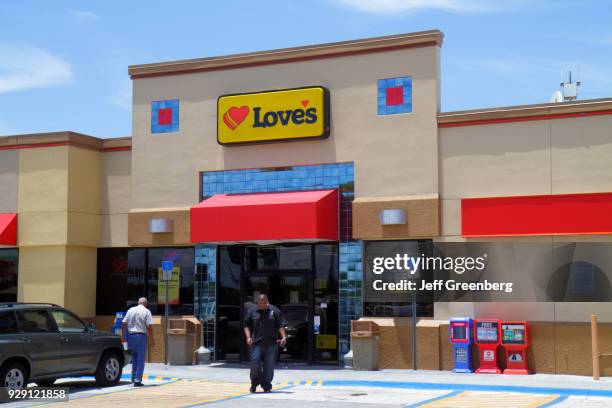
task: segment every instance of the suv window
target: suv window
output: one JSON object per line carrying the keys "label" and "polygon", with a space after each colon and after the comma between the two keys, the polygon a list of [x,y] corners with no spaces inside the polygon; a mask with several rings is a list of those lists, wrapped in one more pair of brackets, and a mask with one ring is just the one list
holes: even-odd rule
{"label": "suv window", "polygon": [[81,321],[71,314],[65,311],[61,310],[51,310],[51,314],[55,321],[59,332],[70,333],[81,333],[86,331],[86,327]]}
{"label": "suv window", "polygon": [[0,313],[0,334],[6,334],[17,333],[17,322],[13,311],[4,311]]}
{"label": "suv window", "polygon": [[36,332],[51,332],[52,329],[47,312],[44,310],[26,310],[22,311],[17,311],[17,318],[22,331],[31,333]]}

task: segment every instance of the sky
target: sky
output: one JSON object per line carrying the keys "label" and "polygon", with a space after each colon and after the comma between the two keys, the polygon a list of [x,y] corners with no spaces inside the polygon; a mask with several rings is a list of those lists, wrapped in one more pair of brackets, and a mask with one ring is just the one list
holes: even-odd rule
{"label": "sky", "polygon": [[249,0],[101,1],[21,0],[2,2],[0,9],[0,135],[70,130],[103,138],[129,136],[131,132],[131,83],[127,71],[128,65],[273,49],[435,29],[442,30],[445,36],[441,52],[441,109],[447,111],[548,102],[555,91],[559,90],[562,72],[579,70],[582,85],[579,89],[579,99],[612,97],[612,0],[315,0],[303,1]]}

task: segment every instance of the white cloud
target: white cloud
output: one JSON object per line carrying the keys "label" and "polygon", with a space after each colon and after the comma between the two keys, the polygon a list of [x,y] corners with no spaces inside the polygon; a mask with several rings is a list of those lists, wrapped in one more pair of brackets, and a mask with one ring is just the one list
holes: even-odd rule
{"label": "white cloud", "polygon": [[431,9],[457,13],[479,13],[497,11],[502,8],[506,8],[523,0],[508,0],[505,2],[497,2],[481,0],[331,0],[335,3],[365,12],[376,14],[387,14],[413,12]]}
{"label": "white cloud", "polygon": [[80,10],[70,10],[69,12],[73,17],[73,18],[79,22],[90,21],[96,20],[99,18],[98,15],[90,11]]}
{"label": "white cloud", "polygon": [[124,110],[131,111],[132,107],[132,82],[129,80],[124,80],[114,93],[109,97],[108,101],[114,106]]}
{"label": "white cloud", "polygon": [[36,88],[45,88],[69,83],[73,79],[72,69],[69,63],[59,57],[55,56],[44,50],[35,47],[0,44],[0,93],[13,91],[17,91]]}

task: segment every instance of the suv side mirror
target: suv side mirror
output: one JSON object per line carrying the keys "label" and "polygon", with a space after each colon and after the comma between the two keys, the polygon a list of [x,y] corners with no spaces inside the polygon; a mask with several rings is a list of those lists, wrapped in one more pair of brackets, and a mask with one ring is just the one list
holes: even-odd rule
{"label": "suv side mirror", "polygon": [[89,331],[92,332],[96,330],[96,327],[94,323],[92,322],[93,323],[89,323],[88,326],[87,325]]}

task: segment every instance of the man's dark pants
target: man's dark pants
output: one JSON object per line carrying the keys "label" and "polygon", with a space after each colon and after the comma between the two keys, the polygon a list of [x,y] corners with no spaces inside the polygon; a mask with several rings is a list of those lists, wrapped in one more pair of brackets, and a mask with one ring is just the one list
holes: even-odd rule
{"label": "man's dark pants", "polygon": [[[251,364],[250,377],[252,386],[261,385],[264,390],[270,390],[272,387],[272,381],[274,374],[274,368],[276,360],[278,345],[269,345],[255,344],[251,346]],[[261,364],[263,361],[263,369],[262,371]]]}

